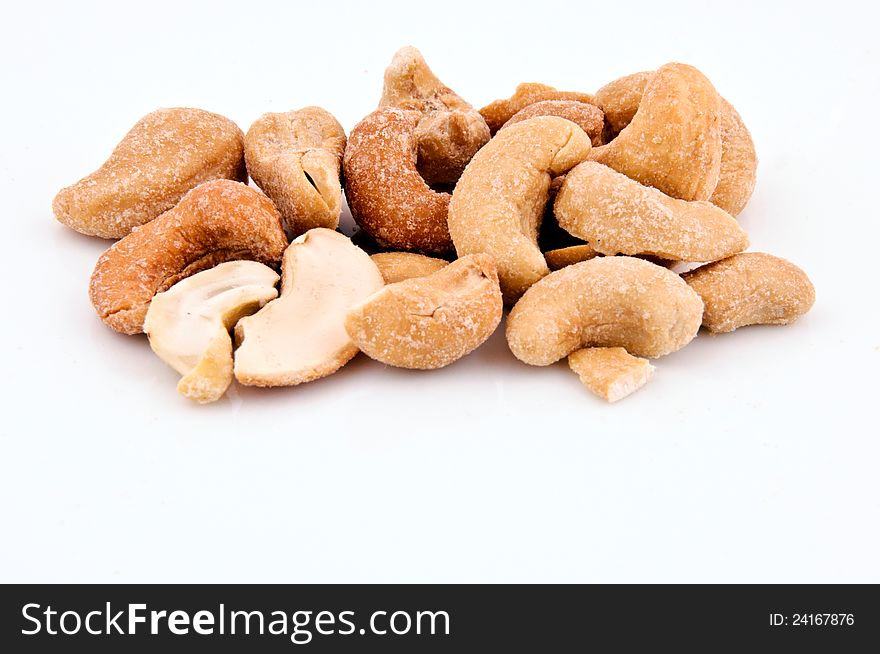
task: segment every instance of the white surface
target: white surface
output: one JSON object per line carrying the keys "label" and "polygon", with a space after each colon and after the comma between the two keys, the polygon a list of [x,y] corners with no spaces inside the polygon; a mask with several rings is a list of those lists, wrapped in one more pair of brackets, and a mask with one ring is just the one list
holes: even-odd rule
{"label": "white surface", "polygon": [[[877,253],[878,49],[871,3],[727,3],[721,3],[525,4],[444,3],[442,13],[424,14],[433,3],[409,3],[399,10],[361,2],[330,9],[317,3],[149,4],[17,3],[6,8],[2,25],[2,147],[4,349],[0,467],[0,581],[880,581],[880,511],[877,382],[880,365]],[[516,362],[499,331],[479,352],[443,370],[425,374],[388,369],[361,356],[335,376],[302,387],[267,391],[235,388],[216,406],[193,406],[175,394],[176,374],[152,354],[144,338],[119,336],[100,324],[86,297],[87,279],[106,242],[75,234],[53,220],[50,205],[55,192],[96,168],[131,125],[154,107],[194,105],[228,115],[246,129],[258,115],[317,103],[335,113],[347,130],[378,103],[384,68],[398,46],[417,45],[441,79],[477,106],[507,95],[523,80],[588,92],[621,75],[678,60],[697,65],[738,108],[755,136],[761,162],[756,193],[742,217],[754,248],[787,257],[807,270],[817,288],[818,304],[801,322],[786,328],[750,328],[716,338],[703,335],[680,352],[658,361],[654,379],[633,397],[611,407],[588,394],[564,364],[538,370]]]}

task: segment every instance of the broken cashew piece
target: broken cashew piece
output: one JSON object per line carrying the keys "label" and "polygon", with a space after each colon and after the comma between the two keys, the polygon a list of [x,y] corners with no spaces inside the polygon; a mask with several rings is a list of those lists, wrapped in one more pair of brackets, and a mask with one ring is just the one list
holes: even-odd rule
{"label": "broken cashew piece", "polygon": [[434,254],[444,254],[453,248],[447,225],[447,216],[450,194],[435,191],[429,187],[417,169],[418,147],[416,129],[423,115],[416,111],[386,107],[370,114],[354,127],[350,135],[343,160],[346,196],[355,222],[381,246],[392,249],[413,250]]}
{"label": "broken cashew piece", "polygon": [[455,188],[449,208],[448,219],[449,230],[459,256],[484,252],[495,259],[505,303],[512,304],[534,283],[550,272],[537,242],[538,230],[548,198],[551,176],[565,173],[588,156],[591,146],[589,136],[579,127],[570,121],[555,116],[541,116],[515,124],[500,132],[473,158]]}
{"label": "broken cashew piece", "polygon": [[434,273],[447,266],[449,262],[444,260],[409,252],[385,252],[371,255],[371,258],[378,268],[386,284],[391,284],[413,278],[424,277]]}
{"label": "broken cashew piece", "polygon": [[427,277],[416,278],[389,285],[350,309],[345,322],[346,330],[360,349],[371,358],[389,365],[412,369],[434,369],[446,366],[473,351],[494,332],[502,316],[503,304],[494,261],[484,253],[463,257]]}
{"label": "broken cashew piece", "polygon": [[544,256],[550,270],[554,271],[579,262],[586,261],[601,255],[588,244],[581,244],[545,251]]}
{"label": "broken cashew piece", "polygon": [[718,183],[721,161],[721,135],[719,123],[720,103],[719,96],[709,80],[695,68],[684,64],[672,63],[662,67],[648,80],[638,108],[630,123],[609,143],[594,150],[590,158],[606,165],[646,185],[652,186],[673,197],[685,200],[708,200]]}
{"label": "broken cashew piece", "polygon": [[415,130],[415,136],[418,143],[418,171],[428,184],[443,184],[454,185],[472,157],[490,138],[489,127],[477,110],[440,81],[428,66],[420,52],[415,47],[407,46],[397,52],[385,72],[382,97],[379,104],[379,108],[388,106],[419,111],[422,115]]}
{"label": "broken cashew piece", "polygon": [[809,311],[815,301],[815,289],[807,276],[800,268],[786,260],[769,254],[754,252],[747,252],[699,267],[682,275],[687,284],[700,295],[705,305],[702,324],[712,333],[725,333],[747,325],[762,324],[782,325],[792,323]]}
{"label": "broken cashew piece", "polygon": [[316,228],[295,239],[284,253],[282,265],[282,281],[280,297],[268,303],[258,312],[239,321],[235,328],[236,342],[240,344],[235,354],[234,375],[240,383],[252,386],[289,386],[311,381],[334,373],[358,353],[358,349],[346,332],[344,322],[346,313],[351,305],[366,298],[384,285],[380,272],[369,256],[343,235],[328,229]]}
{"label": "broken cashew piece", "polygon": [[699,330],[704,306],[699,296],[675,273],[639,258],[621,257],[601,257],[568,266],[547,276],[529,288],[509,313],[506,332],[509,347],[517,358],[530,365],[549,365],[584,347],[622,347],[635,356],[654,358],[676,351],[691,341]]}
{"label": "broken cashew piece", "polygon": [[56,218],[62,223],[83,234],[116,239],[124,237],[136,227],[149,222],[174,206],[191,189],[206,181],[223,178],[247,181],[243,155],[243,134],[236,124],[224,117],[204,110],[188,108],[171,108],[154,111],[140,119],[130,130],[99,169],[73,185],[63,189],[54,197],[53,210]]}
{"label": "broken cashew piece", "polygon": [[542,101],[555,100],[575,101],[589,104],[593,103],[593,96],[584,93],[565,91],[560,91],[551,86],[539,83],[522,83],[517,86],[513,95],[508,99],[497,100],[479,110],[489,127],[493,135],[508,121],[517,113],[528,106]]}
{"label": "broken cashew piece", "polygon": [[599,163],[586,161],[569,171],[555,201],[554,210],[559,225],[571,234],[588,242],[593,249],[605,255],[625,254],[634,255],[648,254],[671,260],[704,262],[717,260],[745,250],[748,246],[748,235],[733,217],[709,202],[679,200],[666,195],[656,189],[645,186]]}
{"label": "broken cashew piece", "polygon": [[241,183],[227,180],[215,180],[201,185],[189,192],[174,208],[115,243],[100,256],[92,274],[89,287],[89,296],[101,320],[116,331],[126,334],[141,333],[148,307],[155,294],[166,290],[182,279],[226,261],[242,259],[250,259],[270,265],[277,264],[287,244],[278,213],[271,201],[262,193]]}
{"label": "broken cashew piece", "polygon": [[306,107],[299,110],[282,113],[266,113],[254,122],[245,136],[245,155],[248,171],[255,182],[273,201],[281,214],[287,234],[291,239],[315,227],[337,228],[342,208],[340,173],[346,138],[342,127],[330,113],[319,107]]}
{"label": "broken cashew piece", "polygon": [[151,302],[144,323],[144,329],[153,350],[159,357],[183,376],[177,388],[182,395],[201,403],[217,401],[223,394],[233,379],[233,363],[232,342],[229,331],[239,319],[256,311],[278,295],[275,286],[279,279],[278,274],[269,267],[253,261],[231,261],[198,273],[179,282],[166,291],[156,295]]}
{"label": "broken cashew piece", "polygon": [[568,357],[568,365],[579,377],[584,386],[598,396],[612,403],[624,398],[645,385],[652,375],[654,368],[647,359],[632,356],[623,347],[593,347],[573,351]]}

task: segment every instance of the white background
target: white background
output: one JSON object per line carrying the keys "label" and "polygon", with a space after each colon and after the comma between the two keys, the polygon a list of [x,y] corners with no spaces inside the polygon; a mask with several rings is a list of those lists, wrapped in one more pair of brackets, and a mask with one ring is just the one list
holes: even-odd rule
{"label": "white background", "polygon": [[[880,370],[877,178],[878,40],[870,3],[762,2],[497,3],[321,3],[152,3],[16,3],[5,7],[0,33],[2,146],[2,425],[0,431],[0,581],[280,582],[701,581],[880,581],[880,501],[877,381]],[[389,369],[360,356],[336,375],[299,388],[269,390],[232,388],[227,398],[211,406],[193,406],[175,393],[177,375],[153,355],[144,337],[119,336],[101,324],[87,300],[87,278],[107,242],[75,234],[52,219],[53,194],[96,168],[136,120],[157,107],[194,106],[225,114],[245,129],[262,113],[316,104],[329,109],[348,130],[379,102],[383,71],[398,46],[416,44],[440,78],[478,108],[527,80],[588,92],[619,76],[677,60],[697,65],[740,111],[755,137],[760,159],[757,190],[741,219],[756,249],[779,254],[804,267],[816,285],[818,301],[812,313],[790,328],[753,327],[715,338],[702,334],[687,348],[659,361],[651,384],[617,406],[590,396],[564,364],[538,369],[514,360],[500,331],[478,352],[443,370],[425,373]]]}

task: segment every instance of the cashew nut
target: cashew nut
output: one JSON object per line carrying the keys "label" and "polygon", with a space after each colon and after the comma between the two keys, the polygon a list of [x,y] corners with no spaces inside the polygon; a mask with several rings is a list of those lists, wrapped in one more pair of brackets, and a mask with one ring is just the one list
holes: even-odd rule
{"label": "cashew nut", "polygon": [[238,182],[226,180],[215,180],[201,185],[192,190],[172,209],[117,242],[101,255],[92,274],[89,289],[90,298],[100,318],[114,330],[127,334],[140,334],[151,298],[182,279],[223,262],[238,259],[251,259],[271,265],[278,263],[287,243],[277,210],[265,195]]}
{"label": "cashew nut", "polygon": [[604,115],[601,109],[592,104],[570,100],[547,100],[528,105],[515,114],[503,125],[501,129],[533,117],[552,115],[570,120],[583,129],[590,136],[593,147],[601,145],[604,126]]}
{"label": "cashew nut", "polygon": [[545,251],[544,256],[550,270],[555,271],[570,265],[591,259],[601,255],[588,244],[582,244]]}
{"label": "cashew nut", "polygon": [[593,103],[593,96],[578,92],[560,91],[551,86],[539,83],[522,83],[517,86],[513,95],[508,99],[497,100],[479,110],[494,135],[502,126],[521,110],[530,105],[538,102],[550,100],[564,100],[585,103]]}
{"label": "cashew nut", "polygon": [[279,278],[277,273],[265,265],[251,261],[231,261],[198,273],[179,282],[166,291],[154,296],[144,320],[144,330],[155,353],[183,376],[177,388],[182,395],[202,403],[215,401],[223,395],[233,378],[232,342],[229,331],[241,317],[253,313],[278,295],[275,286]]}
{"label": "cashew nut", "polygon": [[345,315],[351,305],[366,298],[384,285],[380,272],[369,256],[342,234],[323,228],[316,228],[295,239],[283,254],[281,297],[268,303],[258,312],[239,321],[235,328],[236,340],[240,345],[235,354],[234,375],[241,384],[256,386],[290,386],[314,380],[335,372],[357,354],[358,349],[346,332],[344,324]]}
{"label": "cashew nut", "polygon": [[206,181],[221,178],[247,180],[243,156],[243,133],[233,122],[222,116],[198,109],[172,108],[155,111],[140,119],[126,135],[99,169],[70,187],[62,189],[53,200],[53,212],[60,222],[81,233],[106,238],[123,238],[135,227],[147,223],[174,206],[191,189]]}
{"label": "cashew nut", "polygon": [[573,235],[588,242],[593,249],[605,255],[624,254],[648,254],[679,261],[714,261],[745,250],[748,246],[748,236],[733,217],[711,203],[704,201],[689,202],[669,197],[656,189],[645,186],[599,163],[587,161],[570,170],[555,200],[554,209],[559,225]]}
{"label": "cashew nut", "polygon": [[467,164],[473,156],[490,138],[489,128],[479,112],[440,81],[428,66],[420,52],[415,47],[407,46],[397,52],[385,72],[383,92],[379,107],[389,106],[418,111],[423,114],[415,130],[415,136],[418,143],[418,171],[428,184],[455,184]]}
{"label": "cashew nut", "polygon": [[644,184],[652,186],[673,197],[688,200],[708,200],[718,183],[721,161],[721,137],[719,123],[720,99],[710,81],[694,67],[673,62],[662,67],[648,80],[638,108],[630,123],[608,144],[595,149],[590,158],[606,165]]}
{"label": "cashew nut", "polygon": [[432,190],[417,170],[418,144],[416,129],[423,115],[416,111],[387,107],[371,113],[353,128],[348,141],[343,162],[346,196],[354,219],[360,227],[382,246],[393,249],[414,250],[442,255],[453,247],[446,221],[450,195]]}
{"label": "cashew nut", "polygon": [[747,252],[699,267],[682,275],[687,284],[701,297],[705,305],[702,324],[711,332],[718,333],[730,332],[740,327],[755,324],[788,324],[795,321],[810,310],[815,300],[815,289],[805,273],[798,267],[784,259],[765,253]]}
{"label": "cashew nut", "polygon": [[288,237],[295,237],[315,227],[337,228],[342,207],[340,171],[346,140],[343,128],[330,113],[319,107],[308,107],[283,113],[266,113],[256,120],[245,135],[245,156],[249,173],[256,183],[273,201],[280,211]]}
{"label": "cashew nut", "polygon": [[675,273],[641,259],[620,256],[596,258],[569,266],[550,274],[532,286],[512,309],[508,317],[506,335],[510,349],[519,360],[532,365],[548,365],[583,347],[623,347],[632,355],[654,358],[676,351],[692,340],[699,330],[703,306],[699,296]]}
{"label": "cashew nut", "polygon": [[551,175],[564,173],[587,157],[591,147],[589,136],[573,122],[554,116],[541,116],[515,124],[501,131],[477,153],[456,185],[449,208],[448,221],[449,230],[459,256],[484,252],[492,256],[496,263],[505,303],[513,304],[528,287],[550,271],[537,243],[538,229],[548,197]]}
{"label": "cashew nut", "polygon": [[409,252],[385,252],[371,255],[371,258],[378,268],[386,284],[396,283],[408,279],[427,276],[447,266],[449,262],[444,260]]}
{"label": "cashew nut", "polygon": [[434,369],[448,365],[474,350],[492,334],[500,321],[503,307],[496,269],[491,257],[484,254],[475,254],[459,259],[431,275],[391,284],[350,309],[345,321],[346,330],[359,348],[370,357],[386,364],[411,369]]}
{"label": "cashew nut", "polygon": [[[724,97],[720,97],[719,126],[721,141],[721,160],[718,183],[708,200],[736,217],[747,204],[754,190],[756,181],[757,158],[752,137],[736,109]],[[596,101],[605,113],[605,118],[612,136],[624,129],[635,115],[648,81],[654,72],[637,73],[615,80],[596,92]]]}
{"label": "cashew nut", "polygon": [[582,383],[591,391],[609,402],[615,402],[629,395],[646,384],[655,369],[646,359],[632,356],[623,347],[592,347],[573,351],[568,357],[568,365],[580,378]]}

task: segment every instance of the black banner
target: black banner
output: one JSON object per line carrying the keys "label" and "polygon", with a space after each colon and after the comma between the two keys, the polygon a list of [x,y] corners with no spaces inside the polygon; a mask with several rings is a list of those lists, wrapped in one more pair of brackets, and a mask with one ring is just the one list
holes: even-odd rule
{"label": "black banner", "polygon": [[215,585],[189,586],[143,585],[28,585],[0,587],[0,652],[66,652],[74,648],[90,652],[243,652],[468,652],[482,646],[493,652],[644,651],[716,651],[739,647],[754,651],[869,651],[880,643],[880,595],[876,586],[808,585],[766,586],[744,585],[611,586],[539,585],[475,586],[376,585],[298,586]]}

